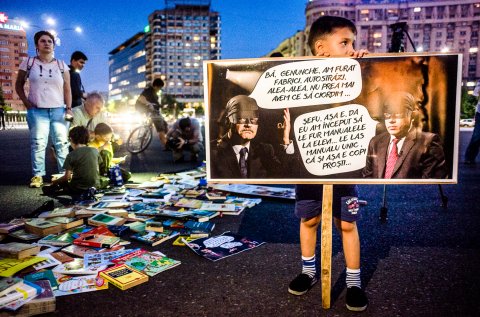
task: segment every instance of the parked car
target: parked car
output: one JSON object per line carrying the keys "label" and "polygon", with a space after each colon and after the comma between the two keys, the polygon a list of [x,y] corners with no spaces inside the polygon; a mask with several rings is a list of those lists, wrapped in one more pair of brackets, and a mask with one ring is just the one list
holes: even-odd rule
{"label": "parked car", "polygon": [[460,122],[460,126],[463,127],[474,127],[475,123],[474,119],[461,119]]}

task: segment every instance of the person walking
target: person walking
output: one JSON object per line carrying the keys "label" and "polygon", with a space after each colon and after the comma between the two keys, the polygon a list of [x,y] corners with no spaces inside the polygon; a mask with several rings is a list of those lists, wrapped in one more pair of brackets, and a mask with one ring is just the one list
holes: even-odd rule
{"label": "person walking", "polygon": [[[27,122],[30,132],[32,171],[33,176],[30,182],[30,187],[39,189],[43,184],[43,177],[46,173],[45,168],[45,155],[48,141],[50,137],[54,146],[58,172],[63,172],[63,166],[68,150],[68,125],[65,119],[65,115],[72,115],[71,104],[70,76],[66,64],[62,61],[54,58],[55,40],[54,36],[48,31],[39,31],[33,36],[37,55],[26,59],[20,64],[18,75],[15,86],[16,92],[27,109]],[[30,87],[28,97],[24,90],[27,79]]]}

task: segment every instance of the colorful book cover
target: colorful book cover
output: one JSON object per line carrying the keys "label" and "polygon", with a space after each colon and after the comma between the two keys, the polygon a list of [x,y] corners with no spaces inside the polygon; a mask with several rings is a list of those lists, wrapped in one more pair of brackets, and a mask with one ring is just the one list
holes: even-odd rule
{"label": "colorful book cover", "polygon": [[34,256],[23,259],[3,258],[0,258],[0,277],[8,277],[12,276],[19,271],[24,269],[34,264],[45,260],[47,258],[43,257]]}
{"label": "colorful book cover", "polygon": [[58,288],[58,284],[54,276],[54,274],[52,270],[46,270],[42,271],[29,274],[25,276],[24,275],[24,279],[31,282],[35,282],[41,280],[48,280],[50,283],[53,289],[54,289]]}
{"label": "colorful book cover", "polygon": [[91,266],[96,266],[107,265],[113,262],[112,261],[112,260],[132,252],[134,250],[130,249],[124,249],[122,250],[112,251],[108,252],[90,253],[85,254],[84,257],[84,267],[87,268]]}
{"label": "colorful book cover", "polygon": [[112,247],[120,242],[120,238],[119,237],[115,237],[103,235],[99,235],[93,234],[95,235],[83,235],[78,238],[74,240],[74,244],[79,245],[93,247],[107,248],[111,248]]}
{"label": "colorful book cover", "polygon": [[32,316],[51,312],[55,312],[56,306],[56,301],[54,293],[49,281],[45,280],[41,280],[34,282],[37,285],[42,288],[42,292],[34,298],[28,302],[15,312],[15,316]]}
{"label": "colorful book cover", "polygon": [[186,246],[185,241],[188,242],[195,241],[193,240],[199,239],[195,237],[191,237],[186,235],[181,235],[177,237],[172,244],[172,245],[177,246]]}
{"label": "colorful book cover", "polygon": [[106,265],[96,264],[98,265],[91,265],[87,267],[84,266],[84,260],[77,258],[72,261],[58,265],[53,270],[54,273],[57,273],[71,275],[87,275],[96,274],[107,267]]}
{"label": "colorful book cover", "polygon": [[13,290],[17,287],[22,283],[23,283],[23,279],[16,277],[2,277],[4,278],[0,278],[0,296],[2,296],[8,293]]}
{"label": "colorful book cover", "polygon": [[42,288],[35,284],[28,281],[25,281],[21,284],[11,292],[5,295],[0,298],[0,308],[10,310],[16,310],[22,306],[26,303],[31,300],[42,292]]}
{"label": "colorful book cover", "polygon": [[216,261],[257,247],[263,244],[264,242],[247,238],[243,236],[228,232],[221,234],[222,235],[206,238],[202,238],[189,242],[185,242],[188,247],[197,254],[204,257],[209,260]]}
{"label": "colorful book cover", "polygon": [[126,221],[124,220],[126,219],[106,214],[97,214],[87,220],[89,224],[98,226],[101,225],[105,226],[112,225],[117,225],[122,224]]}
{"label": "colorful book cover", "polygon": [[33,265],[33,268],[38,271],[43,269],[59,265],[61,262],[59,261],[50,254],[44,254],[43,257],[47,258],[46,260]]}
{"label": "colorful book cover", "polygon": [[221,203],[223,204],[215,203],[203,203],[200,208],[196,208],[198,209],[214,211],[228,212],[232,212],[235,211],[235,205],[233,204],[227,204]]}
{"label": "colorful book cover", "polygon": [[97,274],[78,276],[71,276],[63,274],[57,273],[53,273],[59,285],[57,290],[54,290],[55,297],[60,296],[72,295],[87,292],[102,290],[108,289],[108,282],[102,278],[97,276]]}
{"label": "colorful book cover", "polygon": [[146,251],[147,250],[138,249],[134,251],[111,261],[117,264],[125,264],[139,271],[143,272],[149,276],[153,276],[168,269],[172,268],[180,264],[182,262],[166,257],[166,256]]}
{"label": "colorful book cover", "polygon": [[157,245],[161,243],[178,235],[179,235],[179,231],[173,231],[165,228],[163,232],[146,231],[142,233],[137,233],[131,236],[131,238],[146,244],[153,246]]}
{"label": "colorful book cover", "polygon": [[203,202],[202,200],[190,199],[186,198],[182,198],[174,205],[177,207],[191,208],[198,209],[202,206]]}
{"label": "colorful book cover", "polygon": [[138,285],[144,283],[148,281],[148,275],[138,271],[124,264],[120,264],[102,271],[98,275],[103,278],[122,290],[125,290]]}
{"label": "colorful book cover", "polygon": [[184,228],[187,230],[191,233],[205,233],[210,234],[213,230],[215,226],[215,223],[211,222],[199,222],[190,220],[186,222],[185,221]]}

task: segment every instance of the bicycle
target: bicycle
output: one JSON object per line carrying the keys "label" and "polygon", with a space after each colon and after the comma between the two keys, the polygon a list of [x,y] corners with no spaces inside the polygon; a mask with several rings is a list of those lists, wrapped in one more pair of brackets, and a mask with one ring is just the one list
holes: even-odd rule
{"label": "bicycle", "polygon": [[153,125],[152,116],[156,114],[155,112],[147,112],[146,117],[141,125],[132,130],[127,140],[126,147],[129,152],[133,154],[137,154],[145,151],[150,144],[152,140],[153,136]]}

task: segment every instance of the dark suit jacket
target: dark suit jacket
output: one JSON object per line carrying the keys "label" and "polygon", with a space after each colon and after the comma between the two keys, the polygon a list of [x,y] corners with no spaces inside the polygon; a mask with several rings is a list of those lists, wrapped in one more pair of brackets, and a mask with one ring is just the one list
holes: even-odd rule
{"label": "dark suit jacket", "polygon": [[[279,155],[277,156],[273,147],[271,144],[259,143],[252,140],[250,144],[247,161],[248,174],[248,178],[271,178],[280,177],[286,169],[286,154],[279,150]],[[230,142],[222,140],[219,144],[212,146],[211,155],[211,178],[241,178],[240,169],[236,155]]]}
{"label": "dark suit jacket", "polygon": [[[444,153],[440,138],[437,134],[412,130],[406,137],[393,171],[392,178],[401,179],[429,179],[427,178],[441,179],[447,177],[447,171]],[[390,141],[390,134],[386,132],[372,138],[369,145],[367,156],[366,165],[362,173],[364,178],[384,178],[386,162],[388,157],[388,148]]]}

